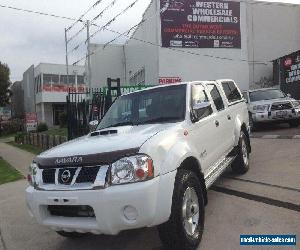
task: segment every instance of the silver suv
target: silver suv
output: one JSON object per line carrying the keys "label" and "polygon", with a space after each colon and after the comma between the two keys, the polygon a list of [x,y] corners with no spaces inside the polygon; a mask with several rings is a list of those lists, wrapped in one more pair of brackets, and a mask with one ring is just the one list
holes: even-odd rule
{"label": "silver suv", "polygon": [[258,89],[245,91],[244,90],[243,95],[246,100],[248,106],[249,114],[250,125],[253,130],[259,122],[260,123],[274,122],[281,123],[288,123],[292,127],[297,127],[300,123],[300,101],[291,98],[289,94],[286,94],[279,90],[275,88],[266,88],[262,89]]}

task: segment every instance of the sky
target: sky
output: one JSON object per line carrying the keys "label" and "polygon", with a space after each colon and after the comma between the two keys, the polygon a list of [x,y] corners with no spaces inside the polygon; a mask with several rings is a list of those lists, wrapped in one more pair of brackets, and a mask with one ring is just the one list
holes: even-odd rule
{"label": "sky", "polygon": [[[23,72],[27,70],[32,64],[36,65],[41,62],[65,64],[65,38],[64,29],[74,23],[72,21],[27,13],[0,7],[0,61],[8,64],[11,70],[11,82],[22,80]],[[70,17],[77,18],[96,2],[96,0],[0,0],[0,5],[5,5]],[[109,28],[120,32],[124,32],[136,24],[140,21],[144,12],[151,0],[139,0],[136,5],[110,25]],[[102,17],[97,20],[97,25],[103,25],[122,10],[135,0],[116,0],[115,5],[107,10]],[[117,35],[108,31],[101,31],[92,39],[91,43],[105,43],[116,37]],[[100,4],[91,10],[85,17],[87,19],[92,19],[113,1],[111,0],[103,0]],[[71,64],[84,56],[86,50],[83,44],[78,50],[70,54],[69,63]],[[86,37],[86,33],[81,31],[81,34],[69,44],[70,50],[83,41]],[[68,33],[69,38],[82,28],[82,24],[77,24]],[[300,0],[277,0],[276,2],[296,3],[300,4]],[[117,43],[125,43],[125,38],[114,41]],[[91,33],[96,29],[91,28]],[[265,0],[269,2],[275,0]]]}

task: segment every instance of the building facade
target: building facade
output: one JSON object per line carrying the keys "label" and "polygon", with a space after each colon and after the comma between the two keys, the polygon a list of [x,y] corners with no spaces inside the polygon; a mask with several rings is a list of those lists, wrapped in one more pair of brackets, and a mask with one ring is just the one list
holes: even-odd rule
{"label": "building facade", "polygon": [[46,123],[49,127],[59,125],[59,117],[61,113],[66,112],[66,99],[69,89],[73,91],[84,91],[86,86],[85,84],[84,67],[80,66],[69,66],[69,75],[67,75],[67,70],[65,65],[44,63],[40,63],[37,67],[32,66],[24,73],[23,77],[22,86],[24,93],[24,111],[27,113],[37,112],[38,122]]}
{"label": "building facade", "polygon": [[92,86],[106,85],[106,77],[121,78],[123,83],[128,85],[170,83],[180,81],[186,81],[225,78],[230,78],[235,80],[242,90],[260,86],[262,81],[269,81],[272,86],[273,59],[296,50],[300,49],[300,32],[296,31],[300,24],[300,5],[251,1],[214,1],[192,0],[185,1],[163,0],[152,0],[144,14],[143,20],[125,45],[114,45],[103,47],[103,45],[93,45],[91,50],[95,53],[91,56]]}

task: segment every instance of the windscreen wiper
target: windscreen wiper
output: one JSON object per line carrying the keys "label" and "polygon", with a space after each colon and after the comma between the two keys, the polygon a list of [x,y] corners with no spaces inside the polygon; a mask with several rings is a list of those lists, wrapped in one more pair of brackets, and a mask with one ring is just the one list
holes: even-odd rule
{"label": "windscreen wiper", "polygon": [[139,125],[145,124],[156,123],[161,122],[174,121],[178,121],[182,118],[178,117],[157,117],[159,118],[150,119],[143,122],[139,123]]}

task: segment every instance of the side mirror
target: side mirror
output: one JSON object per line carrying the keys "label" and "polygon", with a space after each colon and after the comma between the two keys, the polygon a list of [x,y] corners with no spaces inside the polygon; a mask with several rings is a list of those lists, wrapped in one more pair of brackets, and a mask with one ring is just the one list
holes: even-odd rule
{"label": "side mirror", "polygon": [[192,122],[196,122],[200,120],[202,118],[210,114],[211,114],[211,103],[209,102],[202,102],[200,103],[194,104],[192,108],[192,115],[191,113]]}
{"label": "side mirror", "polygon": [[97,120],[93,120],[95,121],[90,121],[89,124],[89,128],[91,132],[95,131],[95,130],[97,127],[99,123],[99,121]]}
{"label": "side mirror", "polygon": [[287,97],[291,98],[292,97],[290,93],[289,94],[288,92]]}

